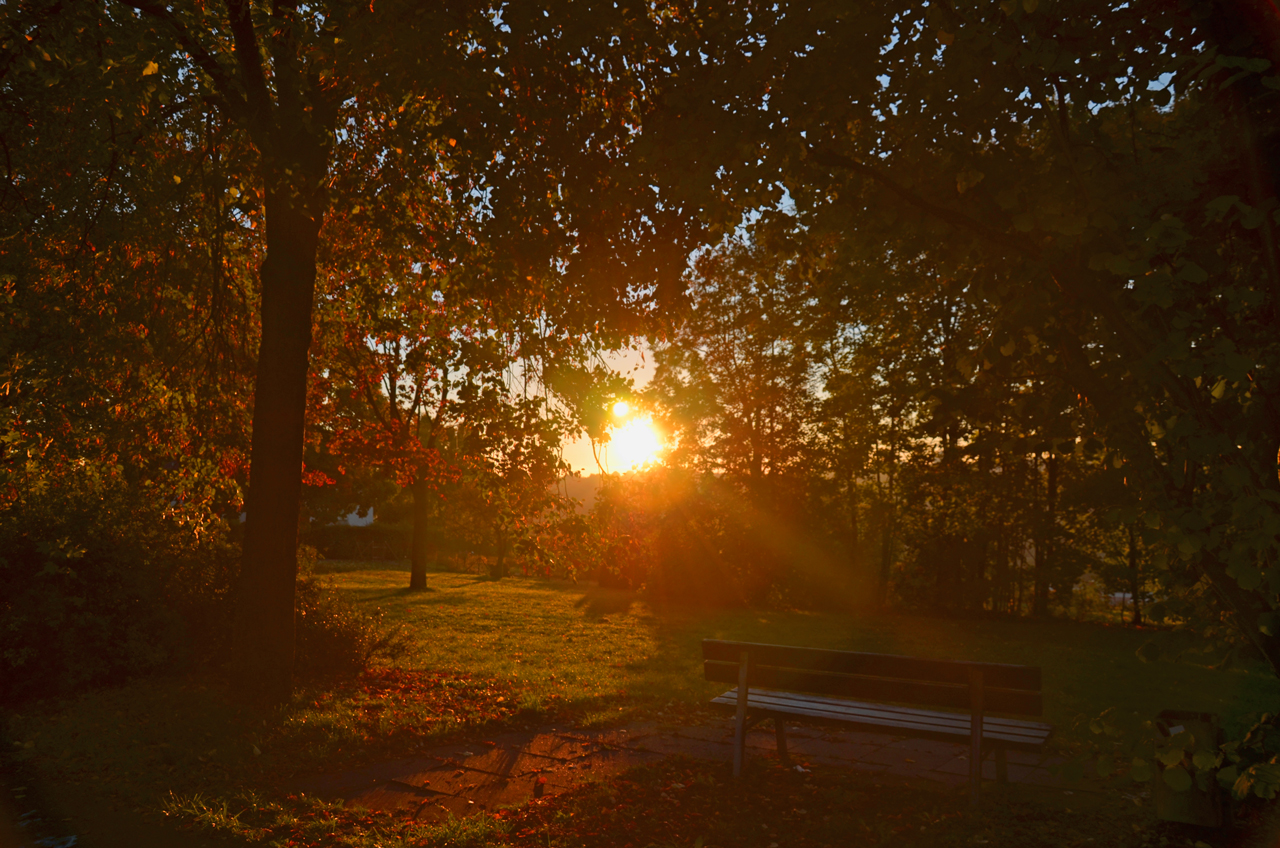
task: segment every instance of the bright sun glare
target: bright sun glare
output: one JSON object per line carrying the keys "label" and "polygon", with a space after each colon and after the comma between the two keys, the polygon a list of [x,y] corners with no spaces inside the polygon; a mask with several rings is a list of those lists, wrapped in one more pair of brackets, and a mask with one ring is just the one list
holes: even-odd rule
{"label": "bright sun glare", "polygon": [[[662,445],[651,419],[636,417],[613,429],[606,447],[606,469],[612,472],[626,472],[637,468],[656,460]],[[626,406],[620,402],[619,406]]]}

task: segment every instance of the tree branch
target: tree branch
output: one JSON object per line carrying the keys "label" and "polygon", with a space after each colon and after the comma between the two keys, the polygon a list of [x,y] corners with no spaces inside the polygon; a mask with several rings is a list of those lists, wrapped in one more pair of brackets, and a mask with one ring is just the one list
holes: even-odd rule
{"label": "tree branch", "polygon": [[177,42],[191,57],[196,66],[209,77],[218,96],[224,101],[233,118],[243,121],[249,117],[245,99],[238,90],[233,77],[214,54],[205,48],[172,11],[162,5],[144,0],[116,0],[122,4],[156,18],[171,31]]}
{"label": "tree branch", "polygon": [[227,0],[230,25],[234,41],[236,57],[245,88],[246,104],[246,119],[256,144],[267,159],[274,160],[277,153],[273,129],[273,104],[262,63],[262,54],[252,19],[251,4],[245,0]]}
{"label": "tree branch", "polygon": [[886,188],[901,200],[949,224],[975,233],[1007,250],[1028,258],[1038,259],[1041,255],[1034,247],[980,222],[963,213],[930,202],[876,169],[848,156],[828,150],[816,150],[810,151],[810,158],[819,164],[851,171]]}

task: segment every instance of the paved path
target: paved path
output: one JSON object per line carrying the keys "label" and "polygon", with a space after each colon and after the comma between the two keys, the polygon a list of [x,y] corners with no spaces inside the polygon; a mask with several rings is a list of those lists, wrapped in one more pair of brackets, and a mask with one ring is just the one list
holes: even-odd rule
{"label": "paved path", "polygon": [[[527,802],[531,798],[561,793],[587,780],[596,779],[675,754],[716,761],[732,760],[733,719],[718,719],[693,727],[640,723],[604,732],[559,728],[503,734],[472,742],[435,747],[408,758],[354,771],[294,780],[287,790],[341,800],[349,807],[402,811],[424,821]],[[968,781],[968,748],[964,745],[864,732],[795,727],[788,729],[788,748],[793,763],[845,767],[863,772],[961,785]],[[1057,787],[1061,782],[1046,769],[1047,759],[1030,753],[1008,752],[1009,781]],[[748,733],[748,759],[776,756],[772,727]],[[984,763],[984,778],[995,779],[993,760]]]}

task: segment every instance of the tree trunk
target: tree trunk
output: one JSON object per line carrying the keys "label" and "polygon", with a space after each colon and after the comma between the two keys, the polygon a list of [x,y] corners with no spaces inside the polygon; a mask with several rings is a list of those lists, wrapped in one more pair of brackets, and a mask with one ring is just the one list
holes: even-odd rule
{"label": "tree trunk", "polygon": [[236,661],[233,674],[235,688],[250,701],[271,704],[284,703],[291,697],[294,656],[294,595],[297,572],[296,558],[309,346],[311,339],[319,220],[300,212],[288,199],[268,190],[266,201],[266,257],[262,265],[261,339],[256,373],[246,526],[233,639]]}
{"label": "tree trunk", "polygon": [[848,476],[847,484],[849,515],[850,548],[849,553],[850,569],[852,574],[858,575],[858,579],[862,579],[860,566],[861,560],[861,531],[859,519],[859,510],[860,506],[856,484],[852,471]]}
{"label": "tree trunk", "polygon": [[1143,624],[1140,595],[1141,587],[1138,564],[1139,558],[1136,535],[1134,527],[1131,523],[1127,526],[1128,542],[1128,560],[1130,584],[1130,592],[1132,603],[1132,618],[1131,622],[1135,627]]}
{"label": "tree trunk", "polygon": [[506,534],[501,526],[496,526],[495,531],[496,553],[496,559],[490,570],[490,576],[495,579],[500,579],[507,576],[507,569],[506,556],[508,545],[508,540]]}
{"label": "tree trunk", "polygon": [[413,501],[412,518],[411,565],[410,590],[425,590],[427,586],[427,563],[435,559],[436,554],[431,524],[432,501],[430,488],[424,481],[418,480],[411,487]]}
{"label": "tree trunk", "polygon": [[1056,498],[1058,462],[1052,448],[1046,462],[1047,471],[1046,502],[1043,518],[1043,526],[1035,544],[1034,575],[1033,616],[1042,617],[1048,615],[1049,585],[1049,573],[1051,568],[1052,548],[1052,538],[1056,528]]}

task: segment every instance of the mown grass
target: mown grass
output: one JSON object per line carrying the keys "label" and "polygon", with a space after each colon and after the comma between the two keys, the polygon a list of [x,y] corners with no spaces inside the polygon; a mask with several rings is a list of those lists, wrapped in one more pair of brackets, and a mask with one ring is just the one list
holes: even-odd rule
{"label": "mown grass", "polygon": [[[412,647],[397,663],[406,667],[461,670],[483,677],[511,680],[522,688],[525,707],[540,708],[549,696],[590,724],[673,702],[688,709],[718,694],[718,685],[703,681],[700,641],[706,637],[953,659],[1039,665],[1043,670],[1045,719],[1072,738],[1079,716],[1095,716],[1108,709],[1152,718],[1165,708],[1219,713],[1229,727],[1241,725],[1252,714],[1275,710],[1280,701],[1280,681],[1259,663],[1242,663],[1228,669],[1210,668],[1212,658],[1180,635],[1159,630],[1067,622],[747,610],[712,611],[672,606],[654,609],[633,595],[587,585],[519,578],[496,581],[470,574],[439,573],[431,575],[429,593],[409,593],[405,572],[345,562],[332,578],[361,604],[381,607],[389,621],[405,625]],[[1136,653],[1149,640],[1176,658],[1145,663]]]}
{"label": "mown grass", "polygon": [[[383,610],[388,623],[404,627],[408,649],[391,667],[347,683],[303,688],[288,707],[265,715],[235,707],[215,675],[146,680],[63,703],[34,705],[8,722],[12,750],[69,800],[89,792],[124,808],[268,840],[288,832],[302,844],[532,844],[509,816],[433,828],[413,827],[378,816],[366,819],[282,797],[279,789],[290,777],[402,756],[457,734],[479,734],[517,725],[577,723],[590,726],[643,717],[695,722],[719,687],[702,681],[700,641],[707,637],[1040,665],[1044,671],[1046,715],[1068,744],[1086,735],[1078,720],[1112,708],[1148,717],[1165,708],[1218,711],[1231,726],[1280,702],[1280,682],[1258,665],[1212,670],[1205,655],[1186,653],[1182,659],[1144,664],[1135,653],[1148,640],[1183,649],[1175,634],[1058,622],[994,621],[650,606],[637,596],[583,584],[438,572],[430,575],[428,592],[409,592],[407,571],[379,564],[327,563],[331,579],[359,605]],[[583,829],[540,820],[547,839],[536,844],[611,844],[582,839]],[[787,811],[766,805],[743,814],[765,827]],[[693,844],[696,833],[683,840],[654,833],[653,844]],[[556,807],[569,817],[590,818],[584,808]],[[971,825],[955,824],[956,833],[977,834]],[[890,811],[894,804],[881,798],[874,803]]]}

